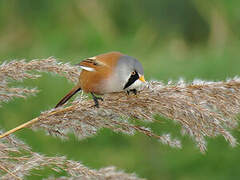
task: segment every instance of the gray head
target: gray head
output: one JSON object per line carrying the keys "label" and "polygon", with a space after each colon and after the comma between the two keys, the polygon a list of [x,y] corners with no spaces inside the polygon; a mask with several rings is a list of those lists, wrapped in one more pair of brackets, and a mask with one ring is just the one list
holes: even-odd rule
{"label": "gray head", "polygon": [[136,59],[132,57],[125,55],[124,55],[120,57],[117,64],[116,69],[119,83],[123,86],[122,88],[127,90],[130,89],[134,89],[141,85],[143,81],[144,82],[145,82],[143,68],[140,62]]}

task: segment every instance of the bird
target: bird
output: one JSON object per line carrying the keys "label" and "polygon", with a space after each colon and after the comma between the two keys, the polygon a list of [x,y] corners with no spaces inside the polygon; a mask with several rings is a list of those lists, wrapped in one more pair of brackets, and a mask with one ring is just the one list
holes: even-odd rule
{"label": "bird", "polygon": [[103,101],[103,98],[96,96],[97,95],[109,94],[110,93],[126,91],[128,95],[131,91],[136,95],[139,87],[144,83],[145,83],[143,67],[139,61],[133,57],[123,54],[119,52],[110,52],[102,54],[96,56],[84,59],[79,64],[75,64],[81,68],[79,79],[77,85],[59,101],[55,107],[56,108],[61,106],[67,102],[74,94],[81,90],[86,93],[90,93],[91,94],[95,104],[94,106],[98,108],[99,106],[99,100]]}

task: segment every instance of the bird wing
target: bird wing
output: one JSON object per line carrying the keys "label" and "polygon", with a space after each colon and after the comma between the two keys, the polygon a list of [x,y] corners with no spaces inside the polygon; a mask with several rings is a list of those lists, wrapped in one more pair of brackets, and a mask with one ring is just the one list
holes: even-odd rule
{"label": "bird wing", "polygon": [[94,57],[92,58],[88,58],[82,61],[78,64],[76,65],[78,65],[83,69],[87,71],[93,72],[94,71],[101,66],[106,66],[105,63],[102,62],[98,60]]}

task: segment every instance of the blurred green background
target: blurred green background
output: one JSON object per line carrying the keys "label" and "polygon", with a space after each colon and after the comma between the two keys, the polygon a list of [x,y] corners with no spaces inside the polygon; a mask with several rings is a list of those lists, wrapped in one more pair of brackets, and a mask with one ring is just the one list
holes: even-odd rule
{"label": "blurred green background", "polygon": [[[195,78],[200,78],[206,80],[222,80],[239,74],[240,60],[240,10],[240,1],[234,0],[148,0],[123,0],[119,1],[107,0],[43,0],[39,1],[25,0],[0,0],[0,62],[16,59],[38,59],[53,56],[64,62],[70,62],[74,64],[85,58],[110,51],[119,51],[135,57],[141,61],[145,69],[146,80],[155,79],[165,82],[171,79],[175,81],[182,77],[189,81]],[[161,123],[149,125],[159,134],[168,132],[182,140],[183,149],[179,150],[173,149],[159,143],[155,140],[138,134],[132,137],[114,133],[109,130],[101,130],[97,136],[81,141],[70,135],[70,140],[66,141],[51,137],[40,131],[34,132],[28,129],[23,130],[15,134],[27,143],[36,151],[50,156],[63,155],[70,159],[77,160],[92,168],[99,168],[112,165],[129,172],[135,172],[140,176],[148,179],[181,180],[211,180],[240,179],[240,162],[239,147],[231,148],[221,136],[215,139],[208,139],[208,150],[205,155],[201,154],[192,141],[188,136],[180,137],[179,126],[169,120],[159,118]],[[17,99],[5,104],[0,109],[0,126],[7,130],[31,119],[39,115],[41,111],[54,107],[55,103],[74,86],[62,77],[44,74],[42,78],[35,80],[26,80],[21,86],[37,87],[42,91],[36,96],[25,99]],[[27,179],[40,179],[54,173],[47,170],[42,171],[36,171]],[[239,129],[232,133],[240,139]]]}

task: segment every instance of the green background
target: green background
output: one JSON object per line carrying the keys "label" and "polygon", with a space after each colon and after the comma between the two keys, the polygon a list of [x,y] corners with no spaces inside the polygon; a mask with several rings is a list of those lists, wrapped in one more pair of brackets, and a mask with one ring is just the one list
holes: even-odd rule
{"label": "green background", "polygon": [[[71,0],[67,1],[61,0],[43,0],[39,1],[27,0],[0,0],[0,62],[16,59],[39,59],[53,56],[61,61],[75,64],[85,58],[111,51],[119,51],[137,58],[142,62],[145,70],[145,76],[147,80],[156,79],[165,82],[172,80],[176,81],[181,77],[189,81],[195,78],[219,81],[239,74],[240,60],[240,10],[240,1],[235,0],[170,0],[120,0]],[[134,172],[140,176],[148,179],[181,180],[193,180],[207,179],[212,180],[239,179],[240,175],[239,160],[240,162],[239,147],[231,148],[221,136],[214,139],[208,139],[208,150],[205,155],[201,154],[192,141],[188,136],[181,137],[178,125],[169,120],[161,119],[161,123],[149,125],[159,134],[168,132],[182,140],[183,149],[177,150],[161,144],[155,140],[138,134],[132,137],[114,133],[109,130],[101,130],[97,136],[79,142],[72,134],[67,142],[48,136],[44,132],[25,129],[15,134],[31,146],[33,150],[50,156],[63,155],[70,159],[79,161],[91,168],[99,168],[112,165],[129,172]],[[4,103],[0,110],[0,126],[7,130],[38,116],[40,112],[54,107],[56,103],[73,85],[63,78],[55,75],[43,74],[43,77],[37,80],[27,80],[20,86],[38,87],[41,91],[37,96],[33,96],[26,99],[16,99],[8,103]],[[55,172],[45,170],[36,172],[27,179],[41,179]],[[239,128],[232,133],[240,139]],[[35,176],[40,173],[44,176]]]}

